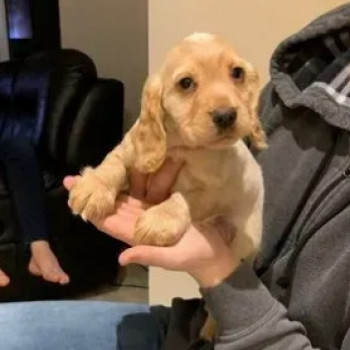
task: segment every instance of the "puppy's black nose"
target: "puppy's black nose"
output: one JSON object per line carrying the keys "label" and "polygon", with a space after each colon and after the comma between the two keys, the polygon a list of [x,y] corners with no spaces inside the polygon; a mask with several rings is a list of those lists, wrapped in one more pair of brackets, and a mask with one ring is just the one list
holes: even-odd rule
{"label": "puppy's black nose", "polygon": [[225,129],[231,127],[235,122],[237,118],[237,112],[235,108],[229,107],[231,108],[219,108],[215,110],[211,113],[213,120],[216,126],[221,129]]}

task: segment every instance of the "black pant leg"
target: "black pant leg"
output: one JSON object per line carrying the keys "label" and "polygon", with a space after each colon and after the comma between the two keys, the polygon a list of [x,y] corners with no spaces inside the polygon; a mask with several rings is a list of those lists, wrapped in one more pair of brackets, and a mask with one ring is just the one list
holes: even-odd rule
{"label": "black pant leg", "polygon": [[11,196],[14,206],[15,213],[18,218],[23,242],[25,244],[29,244],[34,241],[39,240],[48,240],[47,219],[45,207],[45,195],[41,171],[36,154],[36,148],[29,139],[6,139],[0,143],[0,159],[4,166],[6,179],[8,183]]}

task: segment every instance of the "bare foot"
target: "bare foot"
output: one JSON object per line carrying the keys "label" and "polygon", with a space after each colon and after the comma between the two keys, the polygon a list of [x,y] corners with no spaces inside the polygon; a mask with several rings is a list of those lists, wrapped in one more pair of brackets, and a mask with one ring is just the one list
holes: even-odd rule
{"label": "bare foot", "polygon": [[10,280],[8,276],[0,269],[0,288],[2,287],[6,287],[10,282]]}
{"label": "bare foot", "polygon": [[58,283],[62,285],[68,284],[70,280],[68,275],[64,272],[59,263],[55,255],[52,251],[50,247],[48,242],[44,241],[36,241],[31,244],[31,250],[32,256],[28,268],[30,272],[34,275],[38,276],[42,276],[44,280],[55,283]]}

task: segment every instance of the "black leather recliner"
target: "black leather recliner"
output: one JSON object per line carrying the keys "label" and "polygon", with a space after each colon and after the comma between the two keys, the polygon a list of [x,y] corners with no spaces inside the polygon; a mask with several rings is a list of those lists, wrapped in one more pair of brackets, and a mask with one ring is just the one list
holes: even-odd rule
{"label": "black leather recliner", "polygon": [[0,301],[17,300],[26,300],[67,297],[94,287],[115,277],[118,269],[117,258],[120,243],[97,231],[94,227],[71,215],[67,207],[67,194],[62,185],[63,175],[76,173],[85,165],[96,165],[122,138],[124,92],[122,83],[116,80],[98,78],[94,64],[88,56],[76,50],[58,50],[34,55],[23,61],[18,62],[12,61],[0,63],[0,138],[6,136],[25,136],[31,138],[38,146],[38,155],[42,167],[45,186],[50,230],[51,243],[63,267],[71,275],[71,283],[66,287],[57,286],[30,275],[27,270],[28,257],[21,244],[16,218],[11,207],[11,199],[7,190],[6,181],[0,172],[0,266],[11,276],[11,285],[0,290]]}

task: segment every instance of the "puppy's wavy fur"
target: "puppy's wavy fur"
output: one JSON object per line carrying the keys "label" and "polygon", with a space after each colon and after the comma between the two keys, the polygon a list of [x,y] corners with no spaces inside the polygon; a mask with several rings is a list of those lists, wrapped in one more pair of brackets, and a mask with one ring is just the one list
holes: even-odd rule
{"label": "puppy's wavy fur", "polygon": [[[258,74],[248,62],[240,58],[229,44],[218,36],[200,33],[189,36],[171,50],[159,72],[147,80],[143,92],[140,117],[118,146],[95,169],[87,168],[71,190],[69,203],[75,214],[80,214],[85,219],[93,221],[107,215],[113,211],[116,197],[121,189],[127,185],[128,172],[134,168],[145,173],[151,173],[160,168],[166,157],[177,157],[186,161],[172,190],[171,196],[165,201],[148,209],[140,218],[136,226],[135,239],[138,243],[166,246],[174,244],[182,235],[191,223],[211,225],[219,220],[235,228],[231,245],[235,255],[243,259],[255,253],[260,245],[262,225],[263,184],[260,168],[243,141],[246,137],[255,148],[266,148],[265,137],[257,115],[258,85]],[[215,122],[216,111],[235,111],[235,120],[225,128]],[[210,336],[207,328],[204,333]]]}

